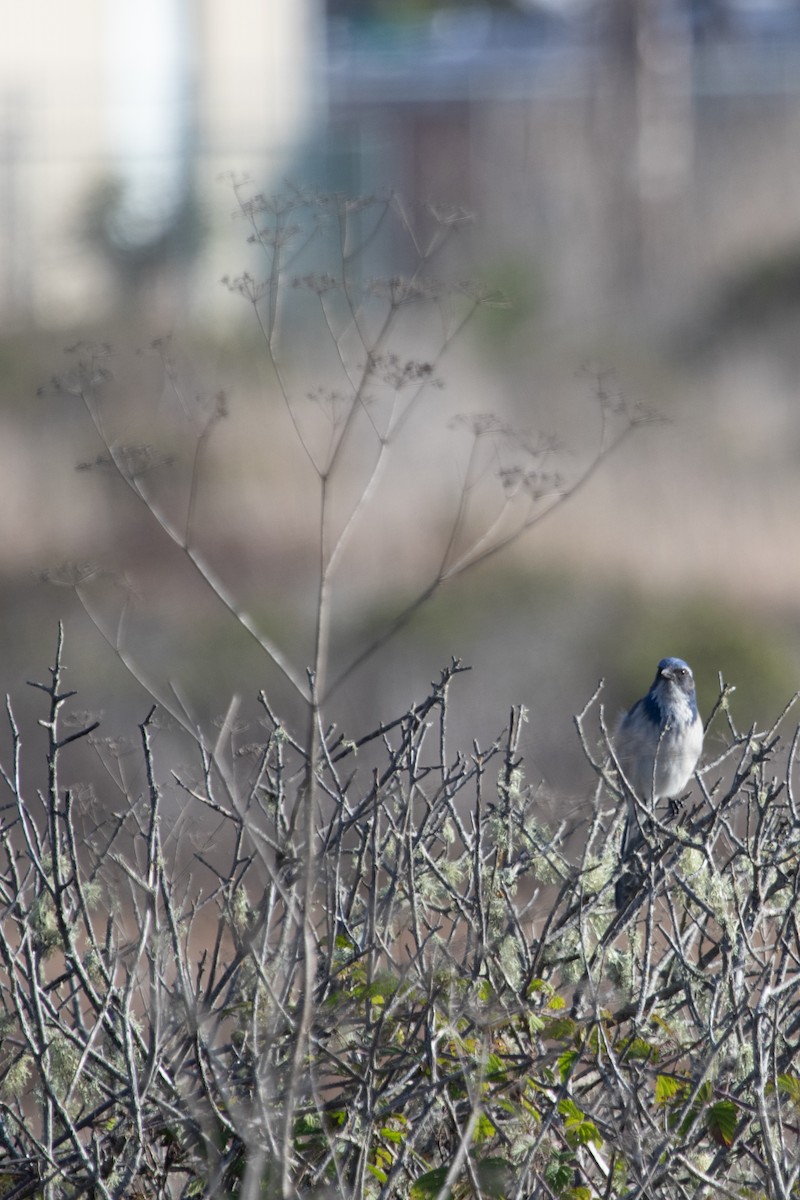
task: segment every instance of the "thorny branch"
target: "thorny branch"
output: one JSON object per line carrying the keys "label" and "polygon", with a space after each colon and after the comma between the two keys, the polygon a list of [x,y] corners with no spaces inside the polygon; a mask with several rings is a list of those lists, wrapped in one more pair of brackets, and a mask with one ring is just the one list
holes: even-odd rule
{"label": "thorny branch", "polygon": [[[740,733],[727,712],[726,749],[695,779],[695,800],[678,816],[657,813],[642,823],[643,883],[638,901],[617,917],[614,900],[625,793],[609,756],[597,691],[577,720],[579,739],[599,781],[594,805],[578,830],[544,821],[541,793],[524,782],[521,709],[491,746],[450,750],[447,719],[454,687],[470,680],[455,660],[409,712],[351,740],[322,731],[315,761],[262,697],[265,722],[255,740],[231,718],[226,727],[230,768],[224,777],[198,734],[195,773],[165,769],[172,751],[152,710],[139,726],[143,781],[117,820],[102,819],[88,789],[62,783],[83,752],[106,753],[95,722],[69,712],[76,696],[64,685],[62,633],[47,682],[32,684],[46,698],[44,787],[30,790],[28,740],[8,705],[9,746],[1,771],[6,797],[0,817],[0,1173],[6,1196],[248,1196],[260,1189],[289,1198],[331,1186],[343,1197],[529,1196],[689,1197],[705,1186],[724,1196],[794,1194],[799,1168],[800,839],[790,791],[798,731],[783,742],[781,722]],[[304,826],[308,769],[318,778],[311,833]],[[311,835],[318,869],[311,883],[301,864]],[[179,811],[192,840],[163,838]]]}

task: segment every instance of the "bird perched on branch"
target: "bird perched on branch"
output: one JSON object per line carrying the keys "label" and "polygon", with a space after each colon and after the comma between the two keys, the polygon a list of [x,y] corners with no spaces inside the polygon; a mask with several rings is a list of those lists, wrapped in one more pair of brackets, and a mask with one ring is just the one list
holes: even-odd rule
{"label": "bird perched on branch", "polygon": [[[614,741],[615,754],[625,780],[634,795],[629,795],[627,819],[621,847],[621,862],[628,861],[643,841],[639,812],[653,812],[656,802],[662,798],[677,799],[686,786],[697,764],[703,745],[703,725],[698,712],[694,679],[690,667],[681,658],[667,657],[659,662],[654,680],[647,694],[636,702],[621,720]],[[615,897],[618,910],[626,905],[639,880],[635,872],[628,871],[617,881]]]}

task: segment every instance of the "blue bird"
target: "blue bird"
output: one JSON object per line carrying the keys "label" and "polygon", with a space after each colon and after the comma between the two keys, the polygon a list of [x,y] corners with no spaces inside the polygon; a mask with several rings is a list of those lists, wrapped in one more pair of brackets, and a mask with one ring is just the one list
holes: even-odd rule
{"label": "blue bird", "polygon": [[[627,819],[621,847],[622,862],[630,858],[643,840],[639,820],[641,808],[652,812],[657,801],[663,798],[676,799],[686,786],[697,764],[703,746],[703,726],[697,707],[694,678],[688,664],[680,658],[666,657],[659,662],[654,680],[645,696],[636,702],[621,719],[614,741],[615,754],[625,780],[635,797],[629,795]],[[629,874],[619,880],[616,893],[617,907],[623,907],[630,897],[629,890],[637,881]]]}

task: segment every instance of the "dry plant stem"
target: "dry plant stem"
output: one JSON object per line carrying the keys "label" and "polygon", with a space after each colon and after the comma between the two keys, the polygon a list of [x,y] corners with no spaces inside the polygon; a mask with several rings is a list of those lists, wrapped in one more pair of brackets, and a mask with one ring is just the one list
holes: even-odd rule
{"label": "dry plant stem", "polygon": [[319,853],[315,822],[317,807],[317,764],[321,746],[319,705],[316,699],[316,678],[312,677],[310,687],[312,699],[307,740],[307,768],[301,805],[303,812],[302,840],[299,849],[301,860],[302,893],[295,920],[298,924],[302,947],[302,967],[298,1013],[284,1119],[281,1147],[282,1174],[281,1189],[283,1200],[288,1200],[294,1193],[292,1178],[294,1166],[292,1150],[293,1129],[296,1118],[298,1101],[306,1076],[303,1064],[311,1059],[310,1033],[314,1009],[314,995],[317,966],[317,951],[315,929],[315,893],[317,888]]}
{"label": "dry plant stem", "polygon": [[326,699],[333,695],[353,673],[409,624],[417,613],[430,601],[445,584],[452,582],[514,544],[553,512],[557,507],[571,499],[592,477],[602,461],[617,450],[637,425],[632,421],[608,446],[604,447],[580,477],[542,509],[538,509],[523,520],[517,528],[500,538],[494,538],[494,532],[499,523],[486,532],[454,562],[448,564],[448,559],[457,541],[464,515],[463,496],[454,520],[444,555],[437,573],[418,595],[395,616],[382,632],[371,641],[346,665],[327,690]]}
{"label": "dry plant stem", "polygon": [[[425,387],[424,381],[396,420],[391,421],[387,432],[378,436],[378,452],[357,499],[337,536],[331,540],[329,530],[330,492],[336,478],[338,465],[359,414],[368,411],[364,404],[365,391],[374,373],[374,367],[383,346],[390,337],[402,311],[399,303],[390,303],[377,333],[368,338],[359,321],[358,314],[347,284],[348,268],[355,252],[349,245],[349,230],[346,200],[337,200],[337,212],[340,228],[342,283],[353,325],[357,330],[365,355],[365,362],[358,378],[354,377],[342,356],[340,339],[336,337],[323,309],[327,329],[342,367],[352,387],[347,413],[324,463],[317,463],[299,428],[285,378],[279,362],[276,341],[279,297],[283,294],[280,216],[276,216],[275,229],[267,241],[252,211],[248,211],[237,191],[241,210],[251,223],[253,236],[267,253],[269,264],[267,319],[262,318],[258,294],[253,294],[251,301],[283,399],[299,440],[318,478],[319,486],[319,554],[314,665],[315,692],[323,703],[327,697],[327,670],[330,648],[331,593],[333,577],[360,515],[369,508],[380,481],[390,447],[416,407]],[[418,263],[410,281],[412,287],[450,236],[449,229],[446,236],[433,243],[425,253],[420,253]],[[474,303],[461,321],[442,343],[437,362],[477,309]],[[430,590],[431,596],[439,583]]]}
{"label": "dry plant stem", "polygon": [[[775,739],[733,746],[741,791],[724,793],[713,810],[698,805],[678,828],[660,820],[645,828],[646,908],[626,990],[609,997],[609,972],[619,952],[602,933],[613,912],[613,875],[603,883],[596,856],[620,831],[598,797],[579,864],[569,862],[561,838],[539,827],[532,794],[524,788],[519,750],[522,713],[514,710],[504,735],[469,759],[448,756],[447,712],[459,664],[453,663],[422,703],[358,741],[381,758],[364,776],[339,774],[357,751],[320,725],[295,740],[270,716],[266,743],[244,779],[219,775],[199,740],[200,780],[183,795],[231,826],[230,860],[215,867],[218,882],[201,904],[217,904],[221,924],[195,970],[188,969],[191,929],[202,901],[179,893],[158,826],[164,799],[157,781],[151,712],[139,727],[147,788],[135,821],[139,849],[124,866],[136,904],[137,934],[124,955],[96,936],[92,943],[105,966],[98,978],[72,973],[72,989],[100,988],[102,1006],[62,1006],[44,970],[32,925],[17,949],[0,925],[0,968],[9,976],[0,1003],[10,1009],[39,1073],[50,1069],[42,1047],[61,1029],[78,1053],[64,1091],[52,1075],[23,1146],[48,1168],[55,1192],[68,1171],[101,1183],[98,1194],[127,1195],[158,1160],[164,1183],[171,1178],[166,1151],[180,1131],[187,1195],[255,1195],[268,1176],[286,1197],[328,1184],[354,1200],[376,1181],[376,1195],[393,1200],[423,1186],[432,1198],[456,1187],[486,1195],[485,1171],[505,1171],[504,1195],[532,1195],[563,1159],[570,1180],[609,1197],[694,1195],[698,1181],[718,1180],[720,1195],[740,1195],[754,1184],[788,1198],[797,1179],[794,1107],[774,1102],[790,1077],[800,952],[793,906],[774,907],[776,881],[766,881],[767,862],[797,889],[796,849],[781,839],[785,790],[765,774]],[[0,899],[11,878],[22,903],[32,880],[72,911],[82,865],[70,832],[65,853],[51,847],[53,824],[29,817],[20,829],[32,866],[0,871]],[[127,1132],[113,1187],[101,1173],[104,1153],[77,1150],[87,1124]],[[753,886],[732,896],[740,936],[735,944],[722,931],[713,896],[746,861],[757,867]],[[585,1016],[568,1016],[548,1000],[567,989],[575,945],[582,969],[590,972]],[[254,865],[267,885],[256,908],[239,905]],[[20,810],[18,730],[4,777]],[[723,1064],[751,1044],[753,1065],[726,1083]],[[101,1082],[103,1101],[74,1116],[85,1080]],[[20,1164],[12,1118],[5,1113],[0,1152]],[[655,1079],[677,1081],[667,1115],[652,1098]],[[540,876],[541,907],[515,895],[517,882]],[[317,845],[318,891],[302,862],[307,842]],[[54,808],[66,827],[75,822],[75,802],[66,795]],[[709,1130],[725,1131],[726,1148],[708,1156]],[[704,848],[699,867],[680,858],[686,846]],[[53,745],[59,755],[80,743],[56,732]],[[577,723],[589,750],[589,705]],[[169,972],[156,946],[161,935],[169,947]],[[37,983],[39,1002],[28,1005],[29,979]],[[95,920],[85,894],[83,922]],[[596,755],[601,787],[608,768]],[[46,685],[50,704],[63,691]]]}
{"label": "dry plant stem", "polygon": [[[234,596],[196,548],[187,539],[147,492],[139,478],[128,470],[117,446],[106,437],[103,426],[100,403],[95,393],[84,388],[80,393],[80,397],[101,440],[106,447],[115,470],[128,489],[151,515],[172,543],[192,565],[199,577],[255,641],[301,696],[308,697],[301,677],[294,670],[279,648],[261,633],[250,616],[241,607]],[[192,490],[197,486],[193,481]]]}

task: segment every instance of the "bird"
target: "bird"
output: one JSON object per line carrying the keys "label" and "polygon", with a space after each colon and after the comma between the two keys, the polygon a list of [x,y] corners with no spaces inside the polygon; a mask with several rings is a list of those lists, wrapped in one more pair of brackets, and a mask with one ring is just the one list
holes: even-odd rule
{"label": "bird", "polygon": [[[647,693],[622,716],[614,740],[615,756],[629,791],[627,818],[619,856],[623,864],[629,861],[643,840],[639,818],[641,808],[652,812],[659,799],[676,800],[686,786],[698,762],[703,747],[703,724],[698,711],[694,678],[691,669],[682,658],[665,657],[658,664],[655,677]],[[641,878],[641,873],[628,870],[617,882],[615,894],[617,909],[625,907]]]}

